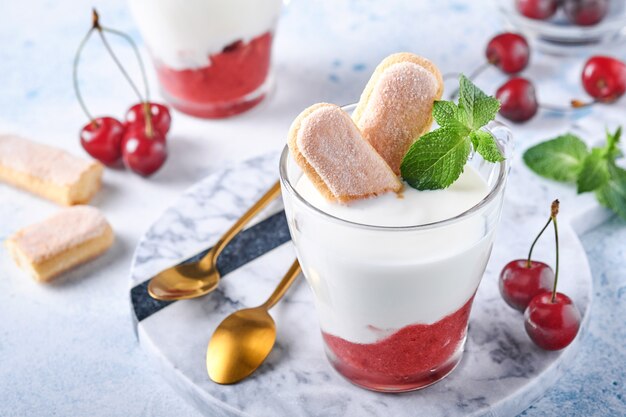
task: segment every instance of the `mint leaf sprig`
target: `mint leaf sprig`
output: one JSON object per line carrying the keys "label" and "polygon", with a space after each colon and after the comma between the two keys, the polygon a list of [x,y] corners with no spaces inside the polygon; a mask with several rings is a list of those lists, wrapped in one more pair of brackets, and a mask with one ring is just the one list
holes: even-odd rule
{"label": "mint leaf sprig", "polygon": [[412,145],[404,157],[400,168],[403,179],[411,186],[419,190],[443,189],[449,186],[457,180],[463,171],[472,148],[489,162],[498,162],[505,160],[492,135],[480,129],[494,118],[500,107],[499,100],[488,96],[463,75],[460,75],[459,104],[449,101],[435,101],[432,114],[439,128],[423,135]]}
{"label": "mint leaf sprig", "polygon": [[606,132],[606,144],[601,147],[595,147],[589,150],[584,142],[578,137],[569,133],[538,144],[528,149],[523,156],[524,161],[529,168],[539,175],[557,181],[575,183],[579,194],[586,192],[594,192],[597,200],[602,205],[612,210],[626,220],[626,170],[618,166],[615,160],[623,155],[618,147],[622,131],[620,126],[614,133]]}

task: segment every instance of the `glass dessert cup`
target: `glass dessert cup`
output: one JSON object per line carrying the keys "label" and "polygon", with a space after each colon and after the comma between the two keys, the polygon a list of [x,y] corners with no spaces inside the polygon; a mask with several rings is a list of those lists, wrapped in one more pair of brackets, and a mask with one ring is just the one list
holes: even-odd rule
{"label": "glass dessert cup", "polygon": [[244,112],[254,107],[265,98],[272,86],[271,65],[271,51],[274,31],[283,0],[268,0],[261,2],[253,0],[231,0],[224,2],[213,0],[177,2],[173,0],[130,0],[131,9],[153,60],[163,95],[174,108],[189,115],[204,118],[224,118]]}
{"label": "glass dessert cup", "polygon": [[599,45],[607,45],[618,44],[623,41],[626,36],[626,8],[623,1],[610,1],[608,13],[599,23],[589,26],[579,26],[569,22],[563,12],[559,10],[555,16],[547,20],[536,20],[524,16],[516,9],[514,0],[497,1],[497,6],[506,23],[515,30],[521,32],[530,39],[534,40],[542,51],[559,55],[566,53],[579,54],[586,51],[590,54]]}
{"label": "glass dessert cup", "polygon": [[[473,207],[455,217],[429,224],[401,227],[374,226],[347,221],[323,212],[305,200],[295,186],[303,174],[285,146],[280,161],[280,175],[284,205],[290,231],[303,272],[313,292],[326,352],[330,362],[339,373],[354,384],[372,390],[386,392],[403,392],[423,388],[445,378],[458,364],[462,357],[472,302],[488,261],[501,211],[508,169],[508,160],[497,164],[488,163],[475,153],[467,163],[485,180],[489,193]],[[505,155],[510,154],[510,131],[500,123],[493,122],[485,129],[494,136]],[[355,108],[351,105],[342,108],[349,113]]]}

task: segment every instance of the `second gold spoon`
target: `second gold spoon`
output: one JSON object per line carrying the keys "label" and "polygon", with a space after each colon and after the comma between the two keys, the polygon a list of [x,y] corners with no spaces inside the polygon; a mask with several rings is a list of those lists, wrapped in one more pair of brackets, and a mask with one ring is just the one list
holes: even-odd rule
{"label": "second gold spoon", "polygon": [[277,181],[247,212],[242,215],[239,219],[220,239],[203,258],[198,261],[174,266],[164,270],[152,278],[148,285],[148,293],[154,298],[160,300],[176,300],[200,297],[214,290],[218,285],[221,276],[216,265],[218,256],[227,245],[249,221],[280,194],[280,185]]}
{"label": "second gold spoon", "polygon": [[300,263],[296,260],[266,302],[255,308],[242,309],[233,313],[221,322],[213,334],[208,346],[206,358],[207,371],[212,380],[221,384],[232,384],[240,381],[250,375],[262,364],[273,348],[276,337],[276,329],[275,322],[269,314],[269,311],[282,297],[301,271]]}

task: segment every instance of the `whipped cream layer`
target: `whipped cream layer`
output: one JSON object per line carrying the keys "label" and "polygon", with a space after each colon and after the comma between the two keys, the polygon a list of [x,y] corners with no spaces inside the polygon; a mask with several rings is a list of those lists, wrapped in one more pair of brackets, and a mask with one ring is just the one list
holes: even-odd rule
{"label": "whipped cream layer", "polygon": [[154,58],[160,63],[177,70],[201,68],[210,65],[210,55],[219,53],[227,46],[238,40],[246,42],[269,31],[273,31],[280,13],[282,0],[130,0],[131,10],[144,39]]}
{"label": "whipped cream layer", "polygon": [[[489,257],[493,238],[493,228],[489,228],[483,213],[479,211],[451,224],[415,231],[384,229],[370,229],[335,221],[294,203],[286,207],[298,253],[305,274],[314,292],[323,331],[355,343],[373,343],[408,325],[417,324],[432,324],[462,308],[476,291]],[[300,178],[296,186],[297,192],[309,203],[322,211],[342,219],[362,224],[393,227],[422,225],[454,217],[477,205],[489,192],[487,184],[477,172],[468,166],[459,179],[448,189],[431,191],[417,191],[407,185],[401,196],[392,193],[343,205],[326,201],[305,175]]]}

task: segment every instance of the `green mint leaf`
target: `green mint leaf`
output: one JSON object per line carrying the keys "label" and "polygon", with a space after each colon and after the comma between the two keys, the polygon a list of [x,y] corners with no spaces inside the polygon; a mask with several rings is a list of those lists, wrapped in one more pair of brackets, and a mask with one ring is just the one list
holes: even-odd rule
{"label": "green mint leaf", "polygon": [[617,145],[618,145],[621,136],[622,130],[621,125],[612,135],[607,129],[606,136],[606,141],[605,150],[607,158],[614,159],[621,156],[622,154],[620,150]]}
{"label": "green mint leaf", "polygon": [[496,99],[487,95],[475,85],[465,76],[461,75],[460,79],[459,102],[459,107],[461,115],[460,119],[470,130],[476,130],[482,127],[495,118],[495,116],[500,107],[500,102]]}
{"label": "green mint leaf", "polygon": [[482,130],[479,130],[471,132],[470,138],[474,147],[475,151],[479,153],[486,161],[494,163],[503,161],[505,159],[497,145],[494,137],[486,131]]}
{"label": "green mint leaf", "polygon": [[596,197],[600,204],[610,209],[616,213],[626,221],[626,170],[612,164],[609,167],[610,175],[610,180],[603,186],[595,191]]}
{"label": "green mint leaf", "polygon": [[470,151],[470,140],[465,136],[460,136],[455,129],[448,127],[442,127],[424,135],[412,145],[402,161],[401,168],[402,177],[413,187],[419,190],[441,189],[450,186],[462,173]]}
{"label": "green mint leaf", "polygon": [[609,163],[605,155],[605,150],[602,148],[593,148],[588,156],[583,161],[577,180],[577,190],[579,194],[582,193],[595,190],[603,186],[608,182],[610,177],[609,172]]}
{"label": "green mint leaf", "polygon": [[476,151],[482,155],[485,160],[492,162],[497,162],[504,159],[491,135],[478,130],[490,121],[494,119],[500,105],[497,99],[488,96],[462,75],[460,79],[459,98],[459,104],[447,101],[435,101],[433,108],[433,117],[440,127],[436,130],[425,134],[413,144],[405,155],[400,168],[402,176],[407,183],[418,190],[439,189],[446,188],[459,178],[463,171],[473,143]]}
{"label": "green mint leaf", "polygon": [[457,121],[457,116],[458,108],[456,104],[450,101],[436,100],[433,105],[432,115],[436,122],[441,126],[446,126],[447,123],[451,121]]}
{"label": "green mint leaf", "polygon": [[539,175],[554,180],[566,182],[572,182],[576,181],[584,160],[589,155],[586,144],[579,138],[572,134],[565,134],[554,139],[543,142],[528,149],[523,156],[524,161],[529,168]]}
{"label": "green mint leaf", "polygon": [[439,100],[434,102],[433,111],[432,110],[433,117],[439,126],[444,127],[449,127],[457,130],[460,135],[467,135],[470,131],[459,119],[459,109],[457,105],[450,101],[443,101]]}

